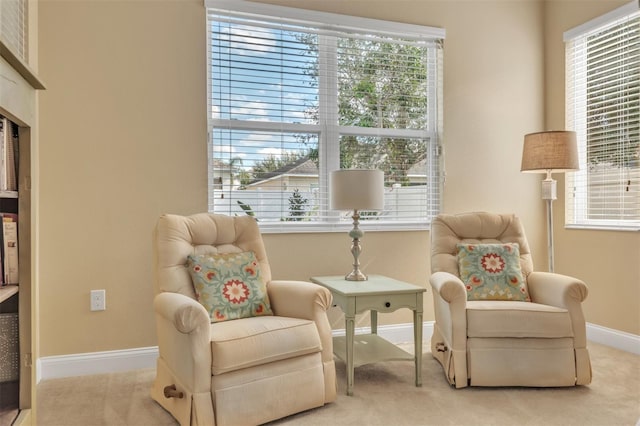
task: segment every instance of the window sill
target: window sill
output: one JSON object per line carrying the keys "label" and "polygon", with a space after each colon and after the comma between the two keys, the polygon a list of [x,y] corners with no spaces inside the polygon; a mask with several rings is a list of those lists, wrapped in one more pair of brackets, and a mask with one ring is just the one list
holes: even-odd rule
{"label": "window sill", "polygon": [[[262,234],[280,234],[303,233],[347,233],[353,229],[352,223],[315,223],[311,222],[303,223],[262,223],[258,222]],[[359,228],[365,232],[390,232],[413,231],[428,231],[430,228],[430,223],[420,223],[416,222],[376,224],[360,222]]]}
{"label": "window sill", "polygon": [[590,224],[567,224],[564,229],[573,230],[594,230],[609,231],[613,231],[640,232],[640,225],[630,225],[626,226],[620,225],[591,224]]}
{"label": "window sill", "polygon": [[0,56],[6,60],[34,89],[42,90],[45,89],[44,83],[39,79],[35,72],[12,51],[5,43],[0,40]]}

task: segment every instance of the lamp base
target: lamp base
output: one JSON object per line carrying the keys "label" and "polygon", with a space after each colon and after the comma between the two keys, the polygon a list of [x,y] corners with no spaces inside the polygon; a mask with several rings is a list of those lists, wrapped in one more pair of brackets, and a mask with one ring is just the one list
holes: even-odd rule
{"label": "lamp base", "polygon": [[557,200],[557,181],[549,177],[542,181],[542,199],[547,200]]}
{"label": "lamp base", "polygon": [[353,270],[352,272],[345,276],[345,280],[350,281],[364,281],[368,280],[368,277],[358,269],[359,270]]}
{"label": "lamp base", "polygon": [[353,264],[353,271],[345,276],[345,280],[350,281],[366,281],[368,276],[361,272],[359,268],[360,264],[359,260],[359,256],[362,250],[360,243],[360,240],[365,233],[359,228],[359,220],[360,216],[358,210],[354,210],[352,217],[353,221],[353,228],[348,235],[352,238],[351,254],[352,253],[354,259]]}

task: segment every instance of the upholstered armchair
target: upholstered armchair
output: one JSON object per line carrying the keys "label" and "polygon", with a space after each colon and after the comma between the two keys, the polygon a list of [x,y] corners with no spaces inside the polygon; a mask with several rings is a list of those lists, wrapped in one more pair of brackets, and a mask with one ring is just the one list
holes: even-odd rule
{"label": "upholstered armchair", "polygon": [[[155,230],[156,294],[154,301],[159,351],[157,363],[157,376],[151,391],[152,398],[173,415],[181,425],[247,425],[263,423],[331,402],[336,398],[335,368],[333,359],[331,329],[325,312],[331,305],[331,293],[322,287],[308,282],[272,280],[270,267],[257,222],[250,216],[234,217],[205,213],[189,216],[167,215],[160,217]],[[192,272],[202,270],[200,266],[192,267],[194,258],[223,258],[252,252],[255,259],[245,271],[255,276],[259,269],[268,297],[268,304],[259,304],[247,317],[216,321],[228,314],[223,311],[209,310],[196,295]],[[236,293],[240,287],[234,284],[229,289],[229,300],[238,302],[244,293]],[[270,304],[272,314],[264,315]]]}
{"label": "upholstered armchair", "polygon": [[[534,272],[532,257],[520,220],[515,215],[482,213],[442,214],[433,220],[431,228],[431,270],[430,283],[433,289],[435,324],[431,343],[432,355],[442,364],[447,380],[458,388],[473,386],[514,386],[551,387],[585,385],[591,382],[591,369],[587,345],[585,321],[581,305],[587,294],[587,286],[577,278],[546,272]],[[496,288],[486,288],[490,279],[478,274],[467,274],[467,269],[477,267],[469,259],[481,249],[487,249],[486,244],[492,244],[511,253],[520,254],[511,265],[503,263],[499,256],[488,256],[482,261],[491,273],[511,267],[508,275],[515,285],[503,291]],[[466,283],[461,278],[461,272],[465,272]],[[493,294],[498,299],[512,300],[491,300]],[[519,269],[522,279],[516,277]]]}

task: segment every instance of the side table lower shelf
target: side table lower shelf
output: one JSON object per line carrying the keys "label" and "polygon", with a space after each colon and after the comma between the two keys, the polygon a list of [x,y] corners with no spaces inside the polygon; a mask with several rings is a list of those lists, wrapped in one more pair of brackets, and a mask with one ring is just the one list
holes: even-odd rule
{"label": "side table lower shelf", "polygon": [[[414,356],[381,337],[375,334],[354,335],[354,340],[353,349],[354,353],[353,362],[354,367],[358,367],[364,365],[381,361],[396,360],[415,360]],[[334,354],[340,359],[346,363],[347,362],[346,349],[346,336],[337,336],[333,338]]]}

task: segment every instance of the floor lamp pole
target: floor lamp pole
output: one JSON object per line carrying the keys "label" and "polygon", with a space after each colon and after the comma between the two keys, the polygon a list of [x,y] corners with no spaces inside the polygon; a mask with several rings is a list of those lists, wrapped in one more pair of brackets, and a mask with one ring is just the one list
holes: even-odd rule
{"label": "floor lamp pole", "polygon": [[549,272],[554,272],[554,256],[553,233],[553,209],[552,205],[553,201],[552,199],[546,199],[547,205],[546,211],[547,217],[547,235],[548,257],[548,262]]}
{"label": "floor lamp pole", "polygon": [[557,197],[557,183],[551,176],[551,171],[547,169],[547,176],[542,182],[542,197],[547,203],[546,209],[547,221],[547,232],[548,264],[549,272],[554,272],[554,255],[553,232],[553,210],[552,203]]}

